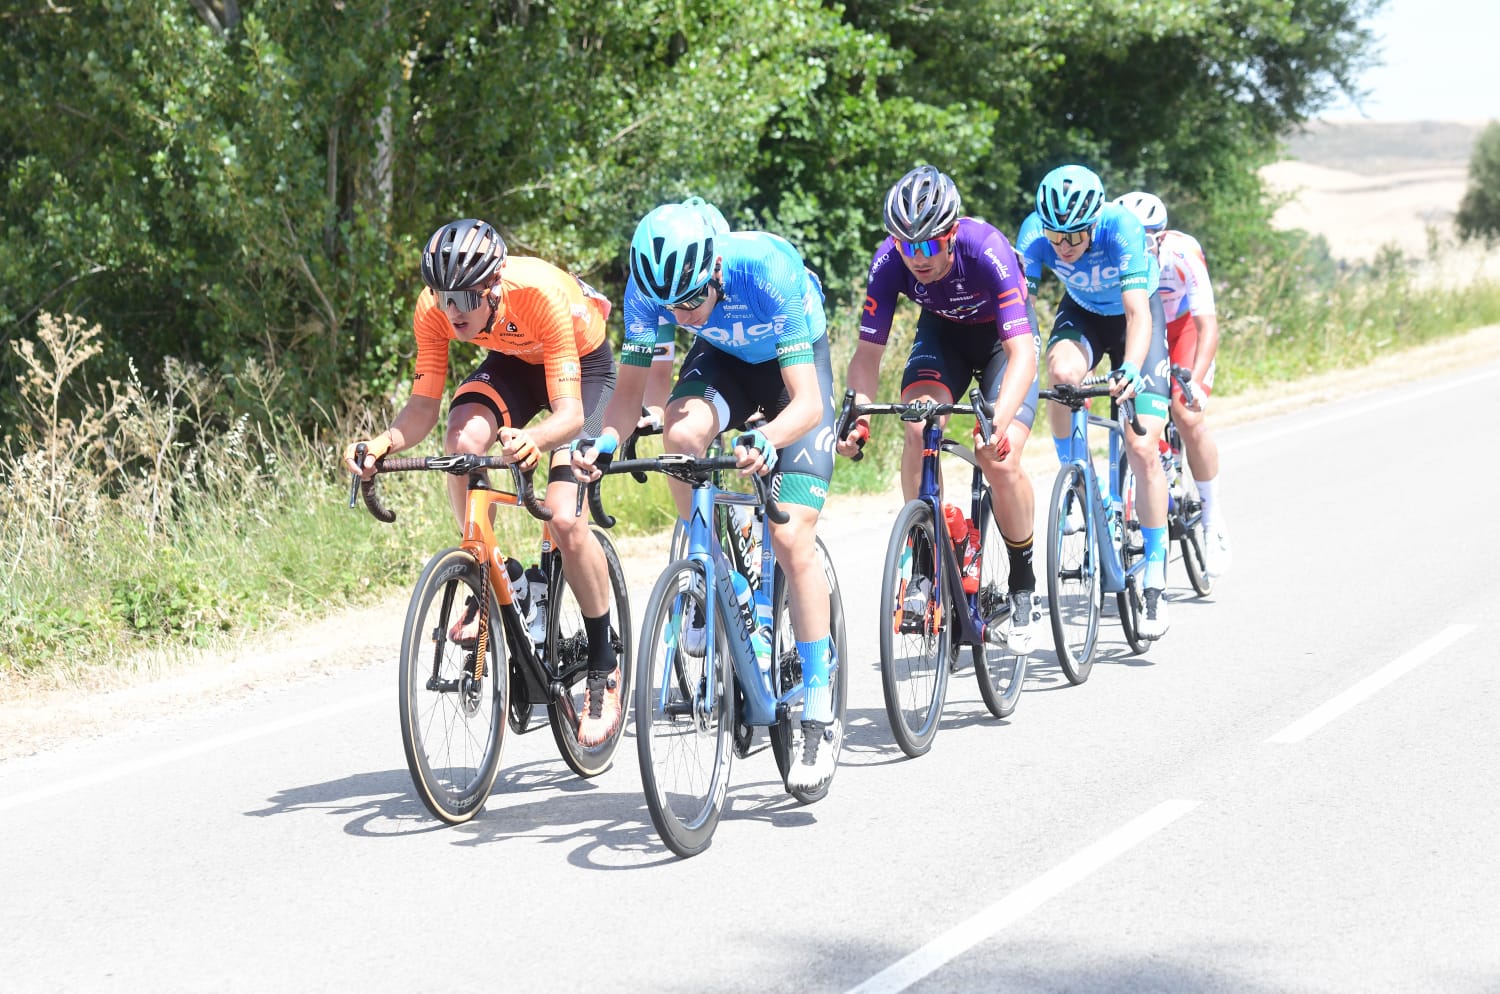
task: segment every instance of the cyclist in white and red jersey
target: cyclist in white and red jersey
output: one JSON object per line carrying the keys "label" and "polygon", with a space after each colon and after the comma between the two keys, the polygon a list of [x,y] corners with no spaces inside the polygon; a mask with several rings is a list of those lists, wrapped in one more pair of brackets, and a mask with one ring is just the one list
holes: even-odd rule
{"label": "cyclist in white and red jersey", "polygon": [[1172,383],[1172,416],[1181,435],[1202,506],[1204,530],[1207,542],[1203,551],[1206,571],[1211,576],[1223,576],[1232,562],[1231,545],[1218,498],[1219,454],[1206,422],[1206,407],[1213,388],[1219,335],[1213,290],[1203,250],[1197,240],[1187,233],[1167,228],[1168,214],[1163,202],[1153,194],[1138,190],[1118,198],[1116,203],[1129,209],[1140,219],[1148,234],[1148,247],[1156,254],[1160,267],[1160,294],[1167,323],[1168,350],[1173,364],[1191,370],[1192,404],[1185,402],[1180,386]]}

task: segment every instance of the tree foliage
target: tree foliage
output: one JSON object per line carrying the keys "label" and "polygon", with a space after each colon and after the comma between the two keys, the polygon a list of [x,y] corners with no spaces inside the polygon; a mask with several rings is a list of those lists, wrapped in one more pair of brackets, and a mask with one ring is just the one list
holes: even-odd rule
{"label": "tree foliage", "polygon": [[[75,314],[106,329],[102,367],[118,377],[133,358],[149,380],[169,356],[199,362],[231,378],[253,360],[274,362],[295,381],[299,420],[353,392],[391,391],[406,374],[418,246],[434,227],[456,216],[479,215],[499,224],[514,249],[566,265],[618,297],[628,237],[638,216],[662,200],[698,194],[717,201],[736,225],[773,229],[798,243],[838,300],[858,288],[876,238],[883,190],[913,163],[935,161],[958,179],[968,210],[1014,231],[1038,176],[1062,160],[1089,162],[1115,191],[1145,185],[1166,197],[1176,217],[1233,254],[1250,251],[1268,216],[1254,168],[1274,155],[1279,136],[1348,84],[1367,58],[1368,34],[1360,25],[1381,0],[1070,0],[817,3],[812,0],[453,0],[445,3],[329,0],[111,0],[61,6],[30,0],[27,9],[0,15],[0,160],[7,181],[0,200],[0,323],[12,337],[45,311]],[[4,349],[0,374],[14,376],[14,358]],[[0,427],[18,414],[0,406]]]}
{"label": "tree foliage", "polygon": [[1491,122],[1479,135],[1474,147],[1469,168],[1469,184],[1455,217],[1457,231],[1465,240],[1482,239],[1489,245],[1500,239],[1500,122]]}

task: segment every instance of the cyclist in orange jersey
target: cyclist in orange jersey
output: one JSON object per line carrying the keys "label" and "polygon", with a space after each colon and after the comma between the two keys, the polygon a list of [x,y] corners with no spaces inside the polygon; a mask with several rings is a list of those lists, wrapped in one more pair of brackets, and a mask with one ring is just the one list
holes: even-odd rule
{"label": "cyclist in orange jersey", "polygon": [[[569,466],[567,444],[581,435],[597,435],[616,380],[615,361],[604,330],[611,303],[576,277],[538,258],[508,257],[505,243],[491,225],[475,218],[445,224],[427,242],[420,265],[426,288],[419,296],[412,316],[417,348],[412,394],[384,432],[363,441],[369,450],[363,467],[354,466],[354,442],[343,453],[347,467],[369,477],[376,458],[416,446],[437,424],[448,373],[449,342],[473,343],[488,351],[483,361],[456,389],[450,403],[444,442],[444,453],[486,454],[498,439],[503,457],[529,470],[546,458],[548,473],[545,502],[553,512],[549,529],[562,555],[564,573],[583,614],[589,646],[588,694],[580,721],[579,741],[589,747],[608,739],[621,719],[617,662],[609,635],[609,585],[605,557],[584,516],[574,516],[578,485]],[[449,475],[446,479],[453,511],[462,527],[466,504],[466,479]],[[547,417],[526,427],[545,408]]]}

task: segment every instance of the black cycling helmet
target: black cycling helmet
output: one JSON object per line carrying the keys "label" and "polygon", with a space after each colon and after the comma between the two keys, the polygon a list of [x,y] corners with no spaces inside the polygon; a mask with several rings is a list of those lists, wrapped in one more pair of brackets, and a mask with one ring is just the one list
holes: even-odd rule
{"label": "black cycling helmet", "polygon": [[494,282],[506,258],[506,246],[496,230],[484,221],[470,218],[452,222],[438,229],[428,241],[421,260],[421,274],[426,285],[435,290],[462,290],[489,286]]}
{"label": "black cycling helmet", "polygon": [[961,212],[961,201],[953,181],[934,166],[922,165],[908,172],[888,191],[884,208],[884,226],[894,238],[909,241],[921,241],[937,237],[948,232],[958,220]]}

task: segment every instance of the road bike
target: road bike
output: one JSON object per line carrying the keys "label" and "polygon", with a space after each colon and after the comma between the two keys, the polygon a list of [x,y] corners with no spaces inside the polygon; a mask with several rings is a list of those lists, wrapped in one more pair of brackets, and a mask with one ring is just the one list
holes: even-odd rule
{"label": "road bike", "polygon": [[[664,843],[677,855],[690,858],[708,847],[721,816],[733,758],[749,756],[756,728],[768,728],[772,753],[783,782],[802,751],[801,702],[805,691],[789,611],[790,593],[784,572],[775,561],[768,525],[789,520],[770,498],[765,478],[754,476],[754,495],[719,489],[714,474],[737,468],[733,456],[698,457],[666,453],[656,457],[616,460],[602,470],[605,474],[660,472],[692,486],[692,508],[685,555],[670,562],[655,584],[643,614],[634,705],[637,743],[643,787],[652,821]],[[735,572],[714,524],[715,508],[720,505],[763,506],[766,521],[761,539],[763,575],[773,578],[756,596]],[[847,643],[841,594],[833,564],[820,538],[814,543],[828,586],[833,657],[830,676],[834,705],[831,739],[822,747],[834,750],[835,770],[842,745],[847,693]],[[812,803],[827,795],[831,780],[809,789],[786,788],[801,803]],[[704,644],[691,652],[682,642],[690,621],[703,624]],[[597,480],[588,490],[596,521],[613,522],[603,508]]]}
{"label": "road bike", "polygon": [[[890,414],[923,426],[923,453],[919,494],[901,509],[893,526],[884,561],[879,609],[881,673],[885,704],[893,735],[903,752],[914,758],[928,752],[939,727],[949,673],[956,669],[963,646],[969,646],[982,697],[990,713],[1002,719],[1014,712],[1024,680],[1028,656],[1011,652],[1006,641],[1010,617],[1009,559],[995,516],[992,492],[971,449],[943,436],[942,420],[952,414],[975,415],[981,441],[987,444],[992,432],[992,408],[975,387],[967,404],[929,402],[856,404],[854,391],[846,391],[836,435],[844,439],[860,416]],[[954,456],[972,467],[969,519],[977,564],[977,583],[965,589],[963,567],[955,550],[942,501],[940,453]],[[925,595],[925,609],[918,615],[906,610],[908,594],[918,590]]]}
{"label": "road bike", "polygon": [[[1057,402],[1070,409],[1070,459],[1060,467],[1052,489],[1048,512],[1048,606],[1057,658],[1070,683],[1080,684],[1089,677],[1095,652],[1104,596],[1115,593],[1122,627],[1133,653],[1143,652],[1149,643],[1140,637],[1138,620],[1144,607],[1142,582],[1146,556],[1133,501],[1124,498],[1134,490],[1128,462],[1123,453],[1123,436],[1127,423],[1137,435],[1146,433],[1135,414],[1135,401],[1127,399],[1116,405],[1117,417],[1107,418],[1089,412],[1089,402],[1095,397],[1111,396],[1113,382],[1109,375],[1087,378],[1078,385],[1058,384],[1039,392],[1039,397]],[[1101,427],[1108,431],[1108,489],[1101,487],[1088,446],[1089,427]]]}
{"label": "road bike", "polygon": [[[403,744],[412,779],[426,808],[450,825],[468,821],[480,810],[496,779],[507,726],[519,735],[533,729],[534,707],[544,706],[561,757],[578,776],[594,777],[609,767],[625,727],[633,662],[631,617],[625,577],[612,542],[598,526],[591,529],[604,553],[610,589],[610,636],[619,666],[620,722],[612,735],[598,745],[586,746],[578,740],[579,715],[583,709],[589,645],[580,608],[564,579],[560,552],[553,544],[547,523],[553,513],[538,501],[527,474],[497,456],[462,454],[423,458],[383,458],[376,461],[376,477],[355,480],[372,515],[389,524],[396,516],[381,503],[375,484],[380,473],[434,470],[468,478],[465,522],[461,544],[432,556],[417,580],[405,618],[400,655],[400,714]],[[491,521],[495,508],[520,506],[542,522],[540,564],[547,608],[544,638],[535,643],[514,596],[508,558],[497,543]],[[491,488],[485,471],[504,468],[512,474],[513,492]],[[364,453],[356,450],[356,464],[363,464]]]}

